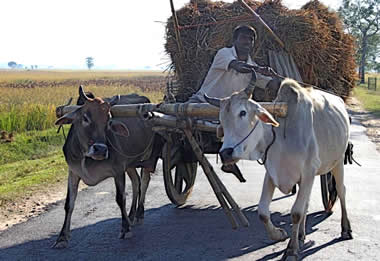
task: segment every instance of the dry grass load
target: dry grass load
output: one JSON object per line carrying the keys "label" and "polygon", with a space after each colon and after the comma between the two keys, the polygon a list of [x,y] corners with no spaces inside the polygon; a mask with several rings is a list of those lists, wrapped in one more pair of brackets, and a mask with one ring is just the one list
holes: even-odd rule
{"label": "dry grass load", "polygon": [[[285,43],[285,51],[292,56],[300,71],[303,81],[308,83],[333,92],[343,97],[348,96],[356,78],[355,70],[356,66],[354,58],[355,52],[354,40],[352,36],[344,32],[342,23],[337,13],[330,10],[318,1],[311,1],[304,5],[301,9],[291,10],[282,5],[281,0],[268,0],[261,2],[250,0],[246,0],[247,4],[260,15],[275,33]],[[261,25],[253,20],[251,15],[236,1],[232,3],[216,2],[205,0],[193,0],[177,11],[180,36],[179,40],[175,37],[174,20],[171,16],[167,24],[165,50],[170,55],[172,62],[171,67],[175,72],[181,87],[179,93],[187,97],[198,90],[217,51],[226,46],[231,45],[233,28],[241,24],[247,24],[256,28],[258,35],[254,50],[251,55],[258,64],[264,66],[269,65],[268,51],[283,51],[283,49]]]}

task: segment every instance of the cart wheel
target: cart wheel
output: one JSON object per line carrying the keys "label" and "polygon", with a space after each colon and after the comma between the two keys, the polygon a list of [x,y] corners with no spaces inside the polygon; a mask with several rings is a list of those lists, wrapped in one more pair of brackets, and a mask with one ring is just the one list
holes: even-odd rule
{"label": "cart wheel", "polygon": [[186,200],[190,195],[192,191],[194,184],[196,176],[197,168],[198,163],[191,163],[183,161],[183,156],[181,150],[179,146],[173,146],[169,143],[166,143],[163,150],[163,172],[165,188],[168,197],[172,203],[178,206],[185,204]]}
{"label": "cart wheel", "polygon": [[335,179],[330,172],[328,173],[320,176],[321,186],[322,200],[324,207],[324,208],[327,213],[331,213],[337,198],[337,194],[336,185]]}

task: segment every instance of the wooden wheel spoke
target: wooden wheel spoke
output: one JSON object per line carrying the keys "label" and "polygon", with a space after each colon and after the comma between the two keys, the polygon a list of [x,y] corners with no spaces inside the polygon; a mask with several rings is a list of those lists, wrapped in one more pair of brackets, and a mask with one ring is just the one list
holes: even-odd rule
{"label": "wooden wheel spoke", "polygon": [[197,163],[192,163],[184,162],[180,150],[179,150],[167,142],[166,147],[163,151],[163,163],[164,177],[165,189],[168,196],[172,203],[176,205],[183,205],[191,193],[194,185],[196,175],[197,167]]}
{"label": "wooden wheel spoke", "polygon": [[322,200],[325,211],[330,213],[336,201],[337,197],[337,192],[336,187],[335,180],[331,173],[330,172],[328,173],[320,176],[321,186]]}

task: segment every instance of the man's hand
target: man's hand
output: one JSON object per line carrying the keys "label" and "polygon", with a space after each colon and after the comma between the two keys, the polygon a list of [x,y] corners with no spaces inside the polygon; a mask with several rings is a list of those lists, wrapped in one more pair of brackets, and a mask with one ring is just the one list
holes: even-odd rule
{"label": "man's hand", "polygon": [[270,77],[277,76],[277,73],[270,67],[259,67],[254,69],[256,70],[256,71],[263,75],[268,76],[272,76]]}
{"label": "man's hand", "polygon": [[230,62],[229,67],[235,70],[240,73],[251,73],[254,69],[255,66],[249,64],[245,62],[236,60],[234,60]]}

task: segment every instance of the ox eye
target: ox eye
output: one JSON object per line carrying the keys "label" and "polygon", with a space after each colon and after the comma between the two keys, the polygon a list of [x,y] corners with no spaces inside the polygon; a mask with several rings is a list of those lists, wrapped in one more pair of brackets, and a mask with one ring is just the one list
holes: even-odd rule
{"label": "ox eye", "polygon": [[84,114],[82,119],[84,124],[87,125],[91,124],[90,123],[90,120],[86,114]]}
{"label": "ox eye", "polygon": [[240,117],[244,117],[246,115],[246,111],[245,110],[241,110],[243,111],[240,111],[239,115]]}

